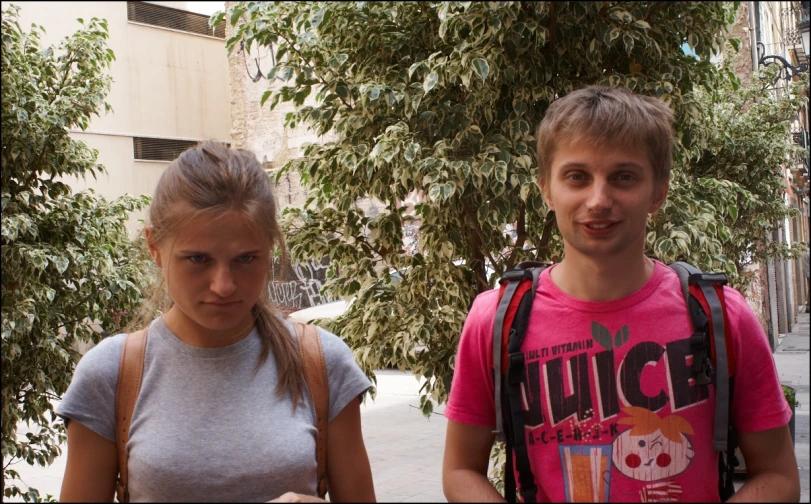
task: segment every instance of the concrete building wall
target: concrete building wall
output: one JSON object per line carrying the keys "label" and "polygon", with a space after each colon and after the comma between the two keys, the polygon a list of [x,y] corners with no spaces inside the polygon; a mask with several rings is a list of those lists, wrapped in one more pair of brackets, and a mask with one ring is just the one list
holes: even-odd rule
{"label": "concrete building wall", "polygon": [[[25,29],[33,23],[44,26],[46,31],[42,39],[43,46],[57,43],[80,28],[77,17],[88,21],[93,17],[107,19],[109,31],[108,47],[114,51],[116,58],[109,71],[114,81],[106,98],[114,112],[93,117],[86,131],[76,130],[71,132],[72,137],[99,151],[99,162],[105,166],[108,173],[96,179],[78,180],[71,178],[65,181],[75,190],[91,188],[106,198],[114,198],[126,194],[152,194],[160,175],[169,162],[134,160],[133,137],[152,137],[168,139],[197,141],[209,139],[230,142],[231,116],[229,95],[228,62],[223,39],[127,21],[127,2],[12,2],[21,7],[20,24]],[[132,215],[128,226],[132,232],[139,228],[138,219],[144,218],[142,213]],[[184,8],[187,2],[150,2],[174,8]],[[11,2],[1,2],[4,9]]]}

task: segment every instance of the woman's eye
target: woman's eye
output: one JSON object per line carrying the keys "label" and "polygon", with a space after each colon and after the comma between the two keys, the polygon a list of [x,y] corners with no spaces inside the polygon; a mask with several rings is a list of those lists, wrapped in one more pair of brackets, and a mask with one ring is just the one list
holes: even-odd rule
{"label": "woman's eye", "polygon": [[193,263],[202,263],[207,259],[205,255],[194,255],[186,257],[188,260]]}
{"label": "woman's eye", "polygon": [[237,258],[237,259],[240,263],[247,264],[252,262],[255,258],[255,256],[251,255],[242,255]]}

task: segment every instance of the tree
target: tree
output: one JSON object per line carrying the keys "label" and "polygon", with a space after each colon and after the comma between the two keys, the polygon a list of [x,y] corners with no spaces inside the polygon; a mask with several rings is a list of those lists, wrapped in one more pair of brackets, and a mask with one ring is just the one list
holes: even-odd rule
{"label": "tree", "polygon": [[[394,366],[427,378],[420,404],[425,415],[447,398],[453,371],[453,360],[464,318],[475,295],[493,286],[499,274],[523,260],[560,260],[562,244],[551,213],[545,208],[536,180],[534,131],[552,100],[588,84],[619,86],[661,98],[675,110],[676,148],[669,202],[650,222],[646,253],[665,261],[686,260],[707,271],[726,271],[734,287],[746,286],[739,269],[752,249],[762,251],[760,258],[791,252],[764,247],[765,225],[786,213],[777,181],[785,140],[783,114],[799,103],[770,101],[751,106],[743,116],[736,111],[755,95],[737,95],[740,82],[727,66],[715,67],[709,59],[739,45],[737,39],[727,39],[727,27],[733,23],[739,2],[239,2],[212,17],[212,25],[227,21],[234,27],[225,45],[232,51],[243,43],[270,47],[276,63],[266,76],[274,84],[263,95],[261,106],[292,102],[297,108],[286,116],[286,126],[306,125],[333,140],[305,146],[303,156],[288,163],[278,172],[297,171],[310,192],[306,207],[286,209],[283,220],[294,259],[331,260],[326,291],[334,297],[356,298],[348,311],[331,326],[352,348],[366,371]],[[403,247],[403,228],[419,225],[419,250],[412,255]],[[355,203],[366,197],[379,201],[386,210],[370,218]],[[770,116],[756,131],[771,131],[767,141],[747,138],[746,129],[759,122],[766,108]],[[403,202],[412,193],[423,195],[412,213]],[[315,104],[306,102],[314,91]],[[767,148],[783,149],[768,155]]]}
{"label": "tree", "polygon": [[[770,65],[745,88],[740,88],[735,80],[722,82],[710,92],[699,88],[694,94],[701,110],[705,111],[705,118],[696,132],[702,136],[690,158],[690,162],[676,172],[679,179],[675,195],[671,195],[668,209],[654,219],[653,228],[668,226],[679,227],[676,213],[693,215],[694,222],[712,224],[713,220],[701,214],[720,212],[726,227],[720,234],[723,255],[729,259],[728,268],[736,286],[745,291],[750,279],[742,274],[744,266],[753,263],[764,263],[772,259],[799,258],[808,243],[794,243],[790,246],[784,242],[772,241],[768,238],[779,223],[799,215],[799,209],[788,207],[782,197],[787,187],[782,168],[797,165],[809,156],[807,151],[791,141],[791,125],[807,100],[808,73],[778,93],[770,85],[777,77],[778,66]],[[681,225],[690,236],[688,247],[702,249],[702,239],[692,231],[701,224]],[[676,257],[673,253],[663,253],[667,257]]]}
{"label": "tree", "polygon": [[[92,114],[98,114],[102,106],[110,110],[104,99],[113,80],[106,74],[115,55],[107,46],[107,21],[94,18],[64,40],[55,52],[54,47],[41,48],[40,37],[44,29],[35,25],[26,34],[18,24],[19,7],[13,5],[2,11],[2,275],[2,446],[4,497],[21,495],[28,501],[40,498],[35,488],[25,491],[16,485],[19,477],[12,464],[20,461],[47,466],[60,452],[59,445],[65,439],[62,423],[50,424],[55,418],[52,402],[65,393],[80,355],[74,348],[76,342],[99,341],[103,336],[93,329],[94,323],[109,330],[120,327],[137,304],[149,263],[137,253],[130,240],[125,225],[131,211],[144,207],[148,198],[123,197],[109,202],[90,191],[74,194],[60,178],[105,173],[97,161],[98,152],[69,136],[68,130],[77,126],[85,130]],[[33,426],[29,435],[18,437],[17,428],[21,421]]]}
{"label": "tree", "polygon": [[[368,370],[395,365],[428,378],[420,404],[426,414],[447,397],[456,345],[467,310],[476,294],[492,287],[498,275],[523,260],[558,260],[563,249],[551,214],[546,211],[536,180],[534,130],[552,100],[587,84],[620,85],[661,98],[676,110],[677,163],[685,167],[695,156],[703,112],[693,90],[699,85],[710,91],[721,81],[735,78],[729,71],[719,71],[708,60],[724,48],[726,27],[733,22],[736,6],[730,3],[670,2],[343,2],[337,3],[241,2],[211,18],[215,25],[227,17],[235,28],[226,45],[232,50],[241,42],[272,47],[277,62],[266,77],[285,81],[265,92],[262,103],[294,102],[298,108],[287,116],[286,125],[307,124],[319,134],[333,133],[336,140],[305,146],[303,157],[290,161],[282,170],[298,170],[311,192],[306,208],[286,210],[285,219],[291,252],[297,260],[329,257],[332,263],[326,288],[333,296],[357,299],[334,327]],[[674,250],[706,270],[730,269],[720,250],[727,229],[723,209],[706,216],[712,225],[698,226],[681,202],[670,210],[699,234],[702,254],[694,254],[689,241],[666,223],[653,227],[648,243],[662,256]],[[414,222],[419,224],[419,251],[412,255],[403,251],[402,228]],[[354,204],[365,196],[379,200],[387,209],[371,219]],[[413,191],[426,195],[411,216],[402,201]],[[302,105],[315,89],[316,105]],[[699,58],[683,54],[685,42]],[[403,271],[394,282],[390,271]]]}

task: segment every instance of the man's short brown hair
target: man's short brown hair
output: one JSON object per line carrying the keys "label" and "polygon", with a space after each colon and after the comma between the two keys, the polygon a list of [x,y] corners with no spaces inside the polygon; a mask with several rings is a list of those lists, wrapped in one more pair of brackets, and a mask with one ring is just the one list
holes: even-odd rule
{"label": "man's short brown hair", "polygon": [[536,132],[539,179],[545,179],[549,174],[553,157],[558,146],[586,140],[601,148],[610,145],[642,147],[646,149],[654,171],[654,180],[659,181],[669,180],[672,161],[673,133],[671,125],[674,115],[671,109],[662,101],[652,97],[633,93],[624,88],[589,86],[573,92],[553,102],[548,109]]}

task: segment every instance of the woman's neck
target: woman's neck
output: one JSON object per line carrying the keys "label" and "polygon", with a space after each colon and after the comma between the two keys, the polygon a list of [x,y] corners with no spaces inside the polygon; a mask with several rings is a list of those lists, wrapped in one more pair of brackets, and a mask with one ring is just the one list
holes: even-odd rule
{"label": "woman's neck", "polygon": [[205,327],[197,323],[189,317],[175,304],[164,314],[163,319],[167,326],[178,339],[191,346],[201,348],[216,348],[225,347],[237,343],[249,335],[256,324],[252,316],[233,328],[218,330]]}

